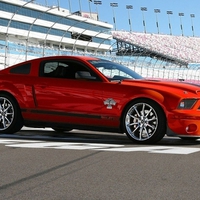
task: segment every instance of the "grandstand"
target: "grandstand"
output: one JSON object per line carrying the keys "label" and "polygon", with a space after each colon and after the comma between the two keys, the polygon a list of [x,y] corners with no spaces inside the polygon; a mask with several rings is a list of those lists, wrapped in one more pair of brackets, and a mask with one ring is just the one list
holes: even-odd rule
{"label": "grandstand", "polygon": [[200,77],[200,38],[196,37],[176,36],[160,34],[131,32],[123,31],[112,31],[112,35],[116,42],[116,55],[120,57],[127,58],[131,61],[131,67],[136,71],[146,77],[157,78],[162,78],[176,80],[186,80],[192,82],[199,83]]}
{"label": "grandstand", "polygon": [[0,0],[0,69],[4,68],[17,63],[34,58],[55,55],[89,55],[104,58],[124,64],[142,75],[142,76],[152,78],[161,78],[177,80],[186,80],[192,82],[199,82],[200,78],[200,48],[200,38],[194,37],[178,36],[149,33],[143,33],[123,31],[113,31],[113,25],[98,20],[97,13],[78,12],[72,13],[68,10],[54,6],[49,7],[43,5],[39,5],[34,1],[17,0],[13,1],[5,0]]}
{"label": "grandstand", "polygon": [[86,52],[92,54],[105,54],[111,47],[111,42],[112,38],[111,31],[113,26],[114,25],[99,21],[97,14],[87,15],[87,13],[78,12],[72,13],[65,9],[59,7],[53,6],[50,7],[37,4],[36,1],[31,1],[17,0],[13,1],[7,0],[0,0],[0,68],[4,68],[13,64],[26,60],[38,57],[53,55],[67,55],[75,54],[78,52]]}
{"label": "grandstand", "polygon": [[[112,34],[114,39],[118,40],[118,46],[120,43],[120,48],[118,48],[118,55],[124,55],[129,54],[135,55],[139,54],[141,56],[146,56],[148,53],[152,57],[157,57],[158,59],[165,60],[186,65],[190,63],[200,63],[200,38],[194,37],[175,36],[169,35],[153,34],[122,31],[113,31]],[[124,48],[126,47],[125,43],[130,44],[129,48]]]}

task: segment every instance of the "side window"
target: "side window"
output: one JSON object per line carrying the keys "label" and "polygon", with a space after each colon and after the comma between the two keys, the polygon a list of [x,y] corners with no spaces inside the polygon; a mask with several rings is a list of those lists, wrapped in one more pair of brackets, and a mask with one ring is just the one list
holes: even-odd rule
{"label": "side window", "polygon": [[54,60],[52,61],[48,61],[41,63],[39,76],[42,77],[60,78],[80,80],[80,79],[89,80],[99,80],[95,74],[87,67],[81,63],[71,60]]}
{"label": "side window", "polygon": [[44,66],[41,66],[40,71],[40,76],[44,77],[59,78],[65,78],[66,76],[67,68],[69,67],[66,63],[57,61],[49,61],[51,62],[47,62],[42,65]]}
{"label": "side window", "polygon": [[31,63],[27,63],[29,64],[20,65],[11,69],[10,72],[12,74],[29,74],[31,69]]}

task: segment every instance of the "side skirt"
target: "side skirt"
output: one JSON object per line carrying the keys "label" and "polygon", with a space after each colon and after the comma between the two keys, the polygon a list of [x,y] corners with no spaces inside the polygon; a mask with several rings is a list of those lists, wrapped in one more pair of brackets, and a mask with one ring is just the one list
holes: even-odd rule
{"label": "side skirt", "polygon": [[36,128],[57,127],[64,128],[69,129],[67,128],[73,129],[88,130],[104,132],[111,132],[122,133],[119,128],[105,127],[101,126],[87,125],[68,124],[66,123],[57,123],[41,122],[29,120],[25,120],[24,123],[25,126],[30,127]]}

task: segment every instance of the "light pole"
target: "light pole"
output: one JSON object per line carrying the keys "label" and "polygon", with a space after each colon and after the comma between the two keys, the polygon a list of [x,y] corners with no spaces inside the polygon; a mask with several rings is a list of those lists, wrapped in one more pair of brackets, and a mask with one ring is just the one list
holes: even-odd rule
{"label": "light pole", "polygon": [[81,4],[81,0],[79,0],[80,14],[82,11]]}
{"label": "light pole", "polygon": [[57,0],[58,10],[60,10],[60,4],[59,0]]}
{"label": "light pole", "polygon": [[92,0],[87,1],[89,2],[89,5],[90,17],[92,20],[91,11],[91,7],[90,2],[92,2]]}
{"label": "light pole", "polygon": [[170,15],[174,14],[173,13],[172,11],[167,11],[169,23],[170,35],[172,35],[172,29],[170,21]]}
{"label": "light pole", "polygon": [[132,30],[131,21],[130,14],[129,10],[134,8],[133,7],[132,5],[126,5],[126,9],[128,10],[129,24],[130,28],[130,33]]}
{"label": "light pole", "polygon": [[179,13],[180,19],[180,26],[182,33],[182,37],[184,35],[183,32],[183,27],[181,17],[184,16],[184,13]]}
{"label": "light pole", "polygon": [[94,4],[96,5],[97,17],[97,20],[99,20],[98,6],[97,5],[101,5],[102,3],[102,1],[100,1],[94,0]]}
{"label": "light pole", "polygon": [[190,14],[191,20],[191,25],[193,26],[191,26],[193,34],[193,38],[194,36],[194,29],[193,22],[192,18],[195,18],[195,14]]}
{"label": "light pole", "polygon": [[69,4],[69,10],[71,14],[71,4],[70,0],[68,0]]}
{"label": "light pole", "polygon": [[143,16],[143,21],[144,31],[146,34],[146,28],[144,15],[144,11],[147,11],[147,8],[145,7],[141,7],[142,14]]}
{"label": "light pole", "polygon": [[159,25],[158,20],[157,13],[160,13],[160,9],[154,9],[154,11],[156,14],[156,24],[158,32],[159,35]]}
{"label": "light pole", "polygon": [[113,20],[115,29],[116,31],[116,23],[115,16],[114,7],[118,7],[118,3],[110,3],[111,8],[112,6],[113,14]]}

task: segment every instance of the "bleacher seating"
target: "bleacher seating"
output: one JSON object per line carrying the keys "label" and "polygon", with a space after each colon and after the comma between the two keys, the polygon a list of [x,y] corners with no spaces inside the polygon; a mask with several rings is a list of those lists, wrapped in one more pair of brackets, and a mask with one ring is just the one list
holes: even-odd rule
{"label": "bleacher seating", "polygon": [[113,38],[117,40],[123,41],[140,47],[152,52],[164,55],[164,56],[169,57],[175,60],[180,60],[186,63],[200,63],[200,38],[196,37],[179,36],[167,35],[158,34],[142,33],[123,31],[112,31]]}

